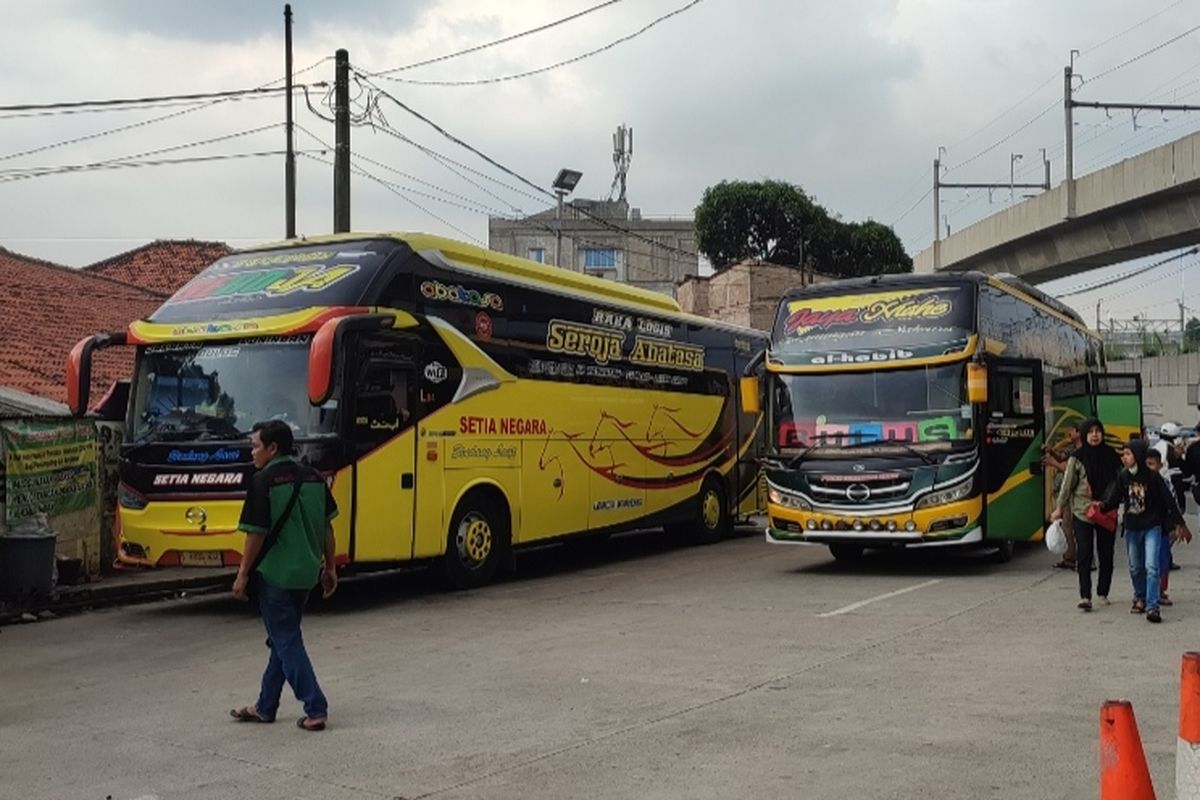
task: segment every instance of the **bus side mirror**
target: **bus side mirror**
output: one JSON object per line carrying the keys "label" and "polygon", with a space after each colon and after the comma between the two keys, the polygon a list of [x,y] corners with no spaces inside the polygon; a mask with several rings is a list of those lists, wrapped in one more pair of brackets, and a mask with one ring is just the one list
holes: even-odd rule
{"label": "bus side mirror", "polygon": [[756,376],[747,376],[740,378],[740,393],[741,409],[744,414],[759,414],[761,411],[759,380]]}
{"label": "bus side mirror", "polygon": [[372,314],[366,313],[336,317],[323,323],[314,336],[310,344],[308,363],[308,399],[312,406],[323,406],[332,396],[335,390],[339,358],[345,358],[345,336],[353,332],[391,329],[397,322],[396,314]]}
{"label": "bus side mirror", "polygon": [[985,404],[988,400],[988,379],[986,366],[982,364],[970,363],[967,366],[967,390],[968,402],[972,404]]}
{"label": "bus side mirror", "polygon": [[67,405],[72,416],[81,417],[87,413],[92,379],[92,359],[95,351],[106,347],[126,344],[126,333],[112,333],[94,335],[81,340],[72,349],[67,358],[66,379]]}

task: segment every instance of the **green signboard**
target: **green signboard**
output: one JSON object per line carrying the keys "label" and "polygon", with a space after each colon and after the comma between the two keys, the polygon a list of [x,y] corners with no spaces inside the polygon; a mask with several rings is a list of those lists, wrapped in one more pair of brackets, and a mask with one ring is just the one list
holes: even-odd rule
{"label": "green signboard", "polygon": [[33,421],[7,421],[0,424],[5,464],[5,504],[7,525],[42,512],[52,516],[88,507],[96,502],[97,470],[97,455],[95,433],[91,423],[80,421],[43,422]]}

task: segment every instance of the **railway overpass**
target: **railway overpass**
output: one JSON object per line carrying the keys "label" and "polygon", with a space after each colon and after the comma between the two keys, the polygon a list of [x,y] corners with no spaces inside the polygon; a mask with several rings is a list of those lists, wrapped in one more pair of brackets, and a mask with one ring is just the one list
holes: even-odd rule
{"label": "railway overpass", "polygon": [[1200,242],[1200,133],[1195,133],[1056,187],[988,217],[945,238],[914,256],[915,272],[978,270],[987,273],[1012,273],[1034,284]]}

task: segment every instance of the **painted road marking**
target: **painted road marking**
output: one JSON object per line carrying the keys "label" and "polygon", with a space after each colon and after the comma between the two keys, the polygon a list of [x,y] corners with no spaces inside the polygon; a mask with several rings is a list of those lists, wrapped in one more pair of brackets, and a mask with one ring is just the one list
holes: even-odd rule
{"label": "painted road marking", "polygon": [[940,583],[942,579],[933,579],[928,581],[857,602],[832,611],[827,612],[815,615],[819,618],[824,618],[836,616],[856,610],[872,603],[901,595]]}

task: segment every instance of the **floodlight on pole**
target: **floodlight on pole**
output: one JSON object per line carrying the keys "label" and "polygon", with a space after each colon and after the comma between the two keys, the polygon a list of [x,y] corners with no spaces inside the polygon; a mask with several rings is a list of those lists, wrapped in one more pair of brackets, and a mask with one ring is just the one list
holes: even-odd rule
{"label": "floodlight on pole", "polygon": [[564,197],[573,191],[582,177],[582,172],[565,168],[560,170],[552,185],[557,198],[556,231],[556,248],[555,265],[561,267],[562,231]]}

